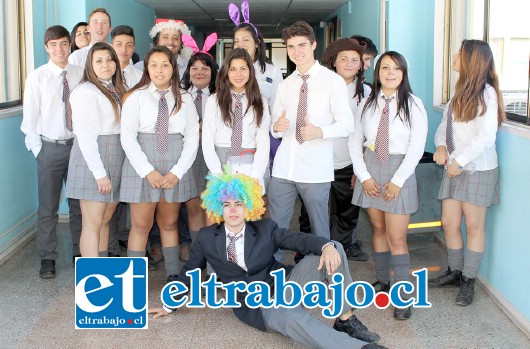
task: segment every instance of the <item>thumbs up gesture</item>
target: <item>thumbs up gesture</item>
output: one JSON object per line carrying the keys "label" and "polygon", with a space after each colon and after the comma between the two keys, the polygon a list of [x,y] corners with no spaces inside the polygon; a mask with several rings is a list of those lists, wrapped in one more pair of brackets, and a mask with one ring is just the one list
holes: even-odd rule
{"label": "thumbs up gesture", "polygon": [[286,132],[290,127],[290,121],[287,119],[286,114],[286,110],[283,110],[281,115],[278,119],[274,124],[273,128],[275,132]]}
{"label": "thumbs up gesture", "polygon": [[306,126],[300,128],[300,133],[305,141],[309,141],[320,138],[323,138],[323,134],[321,128],[314,125],[310,123],[309,119],[306,115],[305,120]]}

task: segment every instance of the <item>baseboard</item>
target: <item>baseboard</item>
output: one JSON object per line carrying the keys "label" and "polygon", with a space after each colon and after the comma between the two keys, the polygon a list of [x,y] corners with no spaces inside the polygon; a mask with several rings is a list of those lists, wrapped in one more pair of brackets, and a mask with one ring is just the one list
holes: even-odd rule
{"label": "baseboard", "polygon": [[487,294],[491,297],[498,306],[523,333],[525,335],[530,339],[530,321],[511,304],[501,293],[488,282],[486,278],[479,274],[478,280],[485,290]]}
{"label": "baseboard", "polygon": [[21,249],[36,236],[37,227],[36,224],[36,211],[34,213],[23,219],[16,225],[7,231],[1,234],[2,239],[2,243],[0,247],[0,265],[7,261],[12,256]]}

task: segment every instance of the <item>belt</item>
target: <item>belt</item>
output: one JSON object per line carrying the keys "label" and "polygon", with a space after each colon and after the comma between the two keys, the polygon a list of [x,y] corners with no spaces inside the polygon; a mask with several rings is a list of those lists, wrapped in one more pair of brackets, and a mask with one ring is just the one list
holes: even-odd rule
{"label": "belt", "polygon": [[54,140],[41,135],[41,139],[46,142],[61,145],[72,145],[74,141],[74,138],[62,140]]}

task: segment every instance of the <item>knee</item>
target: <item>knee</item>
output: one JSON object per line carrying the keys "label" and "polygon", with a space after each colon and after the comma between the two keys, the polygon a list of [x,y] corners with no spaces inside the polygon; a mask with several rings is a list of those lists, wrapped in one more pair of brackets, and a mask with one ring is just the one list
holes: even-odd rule
{"label": "knee", "polygon": [[201,214],[202,213],[201,211],[200,204],[196,204],[195,203],[187,205],[186,204],[186,208],[188,212],[188,216],[191,217],[195,217]]}
{"label": "knee", "polygon": [[479,222],[473,221],[467,221],[466,219],[466,229],[467,235],[474,236],[476,236],[482,234],[484,231],[485,230],[484,225]]}
{"label": "knee", "polygon": [[153,225],[153,221],[152,220],[148,220],[138,221],[135,220],[131,222],[132,228],[131,230],[133,230],[142,234],[147,235],[151,229]]}
{"label": "knee", "polygon": [[445,234],[446,233],[451,234],[457,232],[459,232],[460,228],[460,225],[453,219],[446,217],[442,216],[441,221],[442,228]]}
{"label": "knee", "polygon": [[399,247],[406,246],[406,235],[404,236],[388,236],[388,242],[391,247]]}
{"label": "knee", "polygon": [[177,221],[158,221],[157,219],[157,223],[161,232],[166,231],[176,231],[177,229]]}
{"label": "knee", "polygon": [[386,231],[386,227],[384,223],[385,222],[379,222],[375,223],[372,223],[372,229],[373,235],[381,237],[379,236],[381,236],[385,235]]}

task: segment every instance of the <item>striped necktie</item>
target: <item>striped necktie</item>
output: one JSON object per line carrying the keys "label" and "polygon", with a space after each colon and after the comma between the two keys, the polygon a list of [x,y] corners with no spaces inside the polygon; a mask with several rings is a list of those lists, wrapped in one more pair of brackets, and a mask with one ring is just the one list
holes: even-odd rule
{"label": "striped necktie", "polygon": [[308,89],[307,80],[310,75],[299,75],[303,80],[300,90],[299,96],[299,100],[297,112],[296,126],[295,133],[295,137],[299,144],[302,144],[304,141],[300,131],[301,131],[301,128],[306,126],[305,119],[307,115],[307,99]]}
{"label": "striped necktie", "polygon": [[389,106],[390,102],[394,99],[394,96],[387,98],[384,96],[381,97],[385,100],[385,105],[382,112],[378,129],[375,143],[376,153],[379,160],[382,165],[384,165],[388,161],[389,157]]}
{"label": "striped necktie", "polygon": [[66,76],[68,71],[64,70],[61,72],[63,87],[62,100],[65,104],[65,126],[68,131],[73,131],[72,120],[72,112],[71,105],[69,99],[70,95],[70,91],[68,81]]}
{"label": "striped necktie", "polygon": [[227,250],[228,261],[235,264],[238,264],[237,259],[235,244],[235,243],[238,239],[242,237],[242,236],[243,235],[239,234],[236,236],[227,235],[230,240]]}
{"label": "striped necktie", "polygon": [[200,123],[202,120],[202,95],[203,93],[201,89],[198,89],[196,98],[194,99],[194,103],[196,108]]}
{"label": "striped necktie", "polygon": [[236,156],[240,155],[242,147],[242,119],[243,117],[242,104],[241,100],[245,93],[239,94],[234,93],[232,94],[235,99],[234,117],[232,130],[231,141],[231,147],[230,156]]}
{"label": "striped necktie", "polygon": [[168,149],[168,139],[169,117],[169,112],[167,102],[165,96],[168,91],[156,90],[160,94],[158,110],[158,115],[155,127],[155,131],[157,135],[158,145],[158,151],[163,155]]}
{"label": "striped necktie", "polygon": [[452,107],[453,106],[449,105],[447,113],[446,134],[446,140],[447,150],[450,155],[453,152],[455,148],[454,144],[453,125],[453,116]]}

